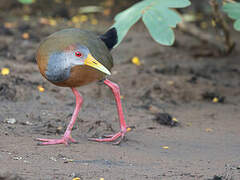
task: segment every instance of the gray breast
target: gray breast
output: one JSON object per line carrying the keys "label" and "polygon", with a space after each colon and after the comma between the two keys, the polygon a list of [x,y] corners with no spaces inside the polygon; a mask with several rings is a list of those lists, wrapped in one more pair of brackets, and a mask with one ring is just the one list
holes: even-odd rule
{"label": "gray breast", "polygon": [[72,65],[69,59],[64,53],[56,52],[58,53],[53,53],[50,55],[47,67],[46,73],[46,77],[49,81],[56,82],[60,82],[64,81],[68,79],[70,75],[70,72]]}

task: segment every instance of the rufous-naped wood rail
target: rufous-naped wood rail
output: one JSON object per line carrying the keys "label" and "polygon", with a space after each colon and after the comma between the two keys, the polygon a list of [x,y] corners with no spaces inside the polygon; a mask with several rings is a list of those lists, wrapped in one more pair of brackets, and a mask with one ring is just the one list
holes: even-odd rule
{"label": "rufous-naped wood rail", "polygon": [[77,90],[76,87],[83,86],[95,81],[103,81],[106,85],[110,87],[115,97],[120,124],[120,131],[113,135],[108,135],[103,138],[89,138],[89,140],[100,142],[109,142],[113,141],[119,143],[130,128],[127,126],[125,121],[121,103],[119,86],[106,78],[107,75],[111,75],[110,71],[113,66],[113,59],[110,51],[117,42],[117,32],[115,28],[112,28],[102,35],[98,36],[95,33],[75,28],[66,29],[53,33],[40,43],[40,45],[37,50],[36,58],[39,69],[42,76],[55,85],[63,87],[70,87],[76,98],[76,105],[70,122],[62,138],[58,139],[46,139],[38,138],[37,141],[42,141],[41,145],[64,144],[66,145],[70,142],[76,142],[71,136],[71,132],[78,115],[80,109],[83,102],[83,98]]}

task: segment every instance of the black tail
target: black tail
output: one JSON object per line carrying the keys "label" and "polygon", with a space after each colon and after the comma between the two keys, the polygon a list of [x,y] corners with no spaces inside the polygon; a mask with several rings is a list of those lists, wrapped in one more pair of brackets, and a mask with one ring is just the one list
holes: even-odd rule
{"label": "black tail", "polygon": [[108,48],[110,51],[117,43],[118,39],[117,35],[117,31],[115,27],[112,28],[106,32],[102,35],[100,35],[100,38],[105,44]]}

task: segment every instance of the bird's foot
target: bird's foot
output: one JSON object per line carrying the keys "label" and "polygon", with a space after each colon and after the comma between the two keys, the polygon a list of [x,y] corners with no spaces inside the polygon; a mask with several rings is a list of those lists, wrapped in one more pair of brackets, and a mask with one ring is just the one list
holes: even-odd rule
{"label": "bird's foot", "polygon": [[60,139],[49,139],[37,138],[38,141],[44,141],[41,143],[38,144],[40,145],[48,145],[63,144],[68,145],[69,142],[76,143],[76,139],[75,141],[71,136],[64,136]]}
{"label": "bird's foot", "polygon": [[131,131],[131,128],[129,127],[125,127],[127,128],[121,128],[123,129],[119,132],[115,134],[111,135],[103,135],[105,136],[102,136],[106,138],[99,137],[101,138],[89,138],[87,139],[91,141],[102,142],[112,142],[118,139],[120,139],[114,143],[112,144],[116,145],[119,145],[123,139],[124,137],[127,132]]}

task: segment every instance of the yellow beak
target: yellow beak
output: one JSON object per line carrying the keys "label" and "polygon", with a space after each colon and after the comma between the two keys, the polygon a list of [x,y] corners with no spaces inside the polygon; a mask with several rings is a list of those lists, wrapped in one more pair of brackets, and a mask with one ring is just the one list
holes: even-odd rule
{"label": "yellow beak", "polygon": [[100,71],[106,74],[111,75],[110,71],[106,68],[100,63],[89,53],[87,57],[84,62],[84,64],[92,67],[99,70]]}

